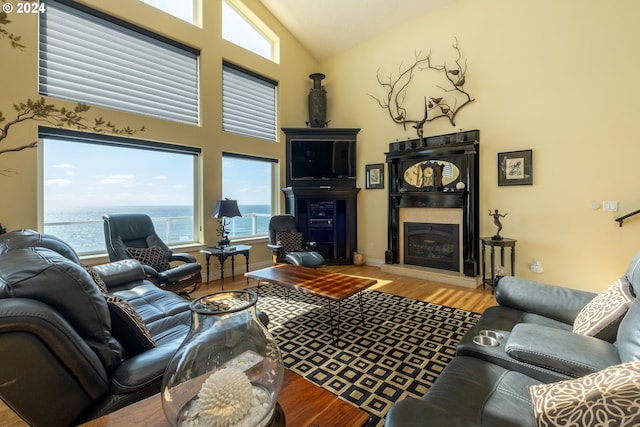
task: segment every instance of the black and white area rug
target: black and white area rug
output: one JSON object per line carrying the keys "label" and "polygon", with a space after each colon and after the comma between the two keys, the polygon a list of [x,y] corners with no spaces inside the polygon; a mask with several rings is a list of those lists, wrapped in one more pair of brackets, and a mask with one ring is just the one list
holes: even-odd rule
{"label": "black and white area rug", "polygon": [[[293,291],[286,292],[283,288],[275,285],[260,286],[257,306],[270,316],[269,330],[278,342],[286,367],[371,414],[370,427],[383,425],[386,413],[394,403],[407,397],[421,397],[428,389],[454,356],[457,344],[468,329],[476,324],[481,314],[366,289],[362,295],[366,324],[362,325],[358,297],[354,296],[340,303],[340,338],[337,342],[333,339],[327,300]],[[337,321],[337,303],[333,303],[333,320]]]}

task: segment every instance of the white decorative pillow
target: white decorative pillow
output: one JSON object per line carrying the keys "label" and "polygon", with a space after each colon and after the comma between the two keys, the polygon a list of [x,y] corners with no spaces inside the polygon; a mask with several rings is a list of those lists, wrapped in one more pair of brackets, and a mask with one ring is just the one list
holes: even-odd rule
{"label": "white decorative pillow", "polygon": [[584,335],[591,336],[611,342],[615,341],[619,325],[635,298],[632,291],[631,286],[627,278],[623,276],[603,292],[599,294],[580,311],[574,322],[573,328],[573,332]]}
{"label": "white decorative pillow", "polygon": [[536,420],[538,426],[635,426],[640,425],[640,361],[632,361],[604,369],[600,371],[580,378],[553,383],[536,385],[529,388]]}

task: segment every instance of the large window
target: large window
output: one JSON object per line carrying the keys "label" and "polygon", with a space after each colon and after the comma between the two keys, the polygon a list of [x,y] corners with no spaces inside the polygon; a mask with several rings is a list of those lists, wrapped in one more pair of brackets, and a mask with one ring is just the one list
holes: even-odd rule
{"label": "large window", "polygon": [[39,90],[41,94],[68,100],[193,124],[199,123],[198,102],[198,51],[68,0],[47,1],[47,12],[40,15]]}
{"label": "large window", "polygon": [[223,95],[222,103],[223,115],[223,131],[230,132],[275,141],[276,137],[276,82],[248,71],[229,63],[224,63],[222,79]]}
{"label": "large window", "polygon": [[274,210],[272,193],[277,184],[273,182],[277,174],[277,160],[226,153],[223,153],[223,197],[237,200],[242,217],[228,219],[231,238],[261,236],[268,236],[268,222]]}
{"label": "large window", "polygon": [[185,244],[197,241],[199,222],[197,211],[197,183],[199,149],[103,135],[84,134],[80,132],[47,129],[41,131],[43,192],[43,220],[44,232],[55,235],[68,243],[80,254],[106,253],[102,216],[109,213],[142,212],[150,215],[159,236],[169,245]]}
{"label": "large window", "polygon": [[239,0],[223,0],[222,5],[222,38],[252,52],[263,57],[278,63],[278,51],[279,41],[278,37]]}

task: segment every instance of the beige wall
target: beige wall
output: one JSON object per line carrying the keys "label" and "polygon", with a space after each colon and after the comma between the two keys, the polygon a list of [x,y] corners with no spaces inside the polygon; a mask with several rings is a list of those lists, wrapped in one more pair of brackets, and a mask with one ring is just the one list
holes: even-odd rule
{"label": "beige wall", "polygon": [[[494,208],[507,213],[502,234],[517,239],[516,273],[527,278],[592,290],[602,290],[623,274],[632,257],[640,250],[640,217],[628,221],[621,229],[613,218],[640,208],[640,193],[634,185],[640,150],[636,134],[639,109],[640,87],[635,81],[635,72],[640,66],[638,51],[640,2],[629,0],[610,2],[599,0],[543,0],[539,1],[501,0],[459,0],[400,29],[380,33],[378,37],[321,64],[319,71],[327,74],[326,84],[331,125],[360,127],[358,154],[358,186],[364,187],[364,164],[384,162],[389,142],[417,137],[413,129],[404,131],[368,96],[385,94],[375,79],[378,68],[383,74],[396,73],[400,64],[412,62],[415,51],[431,52],[435,62],[456,59],[450,47],[456,36],[464,58],[468,59],[467,89],[476,100],[459,112],[455,129],[443,118],[425,125],[426,136],[454,132],[460,129],[480,129],[481,235],[491,236],[497,231],[487,211]],[[386,190],[362,190],[359,196],[359,248],[371,262],[383,260],[386,244]],[[497,152],[533,149],[533,186],[497,187]],[[410,92],[420,99],[429,94],[434,82],[425,77],[410,86]],[[592,201],[618,200],[619,213],[591,209]],[[535,257],[543,263],[544,273],[536,274],[527,269]]]}
{"label": "beige wall", "polygon": [[[364,187],[364,164],[383,162],[389,142],[415,137],[415,133],[393,123],[369,95],[382,95],[375,71],[396,72],[399,65],[411,61],[416,50],[431,51],[435,61],[453,59],[451,45],[455,37],[468,64],[467,88],[476,101],[459,112],[456,129],[443,119],[426,124],[425,135],[448,133],[461,129],[481,129],[481,235],[492,235],[495,231],[488,208],[510,213],[504,220],[503,235],[518,239],[516,272],[524,277],[598,291],[619,277],[640,247],[640,216],[619,228],[614,217],[640,208],[640,197],[633,183],[640,147],[635,138],[640,87],[633,79],[640,62],[637,52],[639,4],[636,0],[543,0],[535,2],[515,0],[459,0],[402,28],[382,33],[376,38],[319,65],[256,0],[245,3],[281,37],[281,62],[276,65],[220,40],[220,1],[204,1],[203,28],[193,27],[133,0],[84,0],[88,4],[202,50],[201,63],[201,126],[191,126],[93,107],[91,112],[120,124],[145,125],[148,130],[138,136],[146,139],[203,147],[204,243],[214,243],[216,225],[209,215],[221,193],[220,152],[229,151],[284,158],[283,143],[271,143],[221,133],[220,104],[220,65],[223,58],[247,67],[279,81],[279,127],[302,127],[306,118],[306,96],[310,87],[309,72],[325,72],[331,127],[362,127],[359,137],[358,187]],[[9,229],[38,227],[38,150],[0,155],[0,170],[10,168],[16,173],[0,177],[1,206],[0,222]],[[11,49],[5,39],[0,41],[1,66],[3,83],[0,111],[11,118],[12,103],[37,96],[37,24],[35,15],[13,15],[10,30],[23,36],[25,51]],[[359,197],[359,248],[371,262],[382,262],[386,246],[386,190],[361,190]],[[497,187],[497,152],[533,149],[534,186]],[[35,139],[36,125],[25,123],[4,143],[8,146]],[[620,212],[610,213],[591,209],[591,202],[617,199]],[[429,93],[433,83],[426,77],[410,88],[420,98]],[[536,275],[527,269],[533,258],[543,261],[544,273]],[[263,244],[252,251],[252,261],[269,259]],[[56,99],[56,105],[71,105]]]}
{"label": "beige wall", "polygon": [[[85,0],[86,4],[128,21],[133,22],[183,43],[201,49],[200,66],[201,126],[187,125],[154,118],[93,107],[89,113],[112,121],[121,126],[128,125],[134,128],[143,125],[148,129],[134,137],[202,148],[202,189],[204,234],[203,243],[211,244],[216,242],[217,221],[210,217],[217,199],[221,198],[221,152],[247,153],[272,158],[284,158],[284,144],[223,133],[221,122],[221,66],[223,58],[280,82],[278,90],[280,126],[303,126],[306,119],[306,94],[310,86],[309,74],[315,71],[317,63],[281,25],[255,0],[244,1],[281,39],[280,64],[266,60],[221,39],[220,1],[203,1],[203,27],[192,26],[141,2],[133,0]],[[0,109],[8,119],[12,118],[13,104],[31,98],[38,98],[37,77],[37,16],[12,14],[8,30],[21,36],[26,47],[23,51],[12,49],[7,40],[0,40],[1,73],[3,81]],[[38,227],[38,149],[32,149],[14,153],[0,154],[0,170],[11,169],[14,173],[0,177],[0,193],[3,197],[0,213],[0,223],[9,230]],[[27,122],[15,127],[13,134],[1,144],[0,149],[16,146],[37,139],[37,125]],[[270,261],[270,254],[264,242],[253,242],[251,262]],[[72,103],[51,99],[57,106],[73,106]],[[280,167],[283,176],[285,164],[282,160]]]}

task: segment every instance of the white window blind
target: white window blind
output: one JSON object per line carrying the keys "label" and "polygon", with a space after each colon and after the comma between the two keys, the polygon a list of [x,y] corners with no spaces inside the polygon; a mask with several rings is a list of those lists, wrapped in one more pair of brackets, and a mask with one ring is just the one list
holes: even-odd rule
{"label": "white window blind", "polygon": [[254,74],[235,66],[225,63],[223,67],[223,98],[222,102],[223,112],[223,131],[276,141],[276,83],[270,80]]}
{"label": "white window blind", "polygon": [[73,2],[47,0],[47,12],[40,15],[39,89],[41,94],[73,101],[194,124],[198,124],[198,51],[169,40]]}

